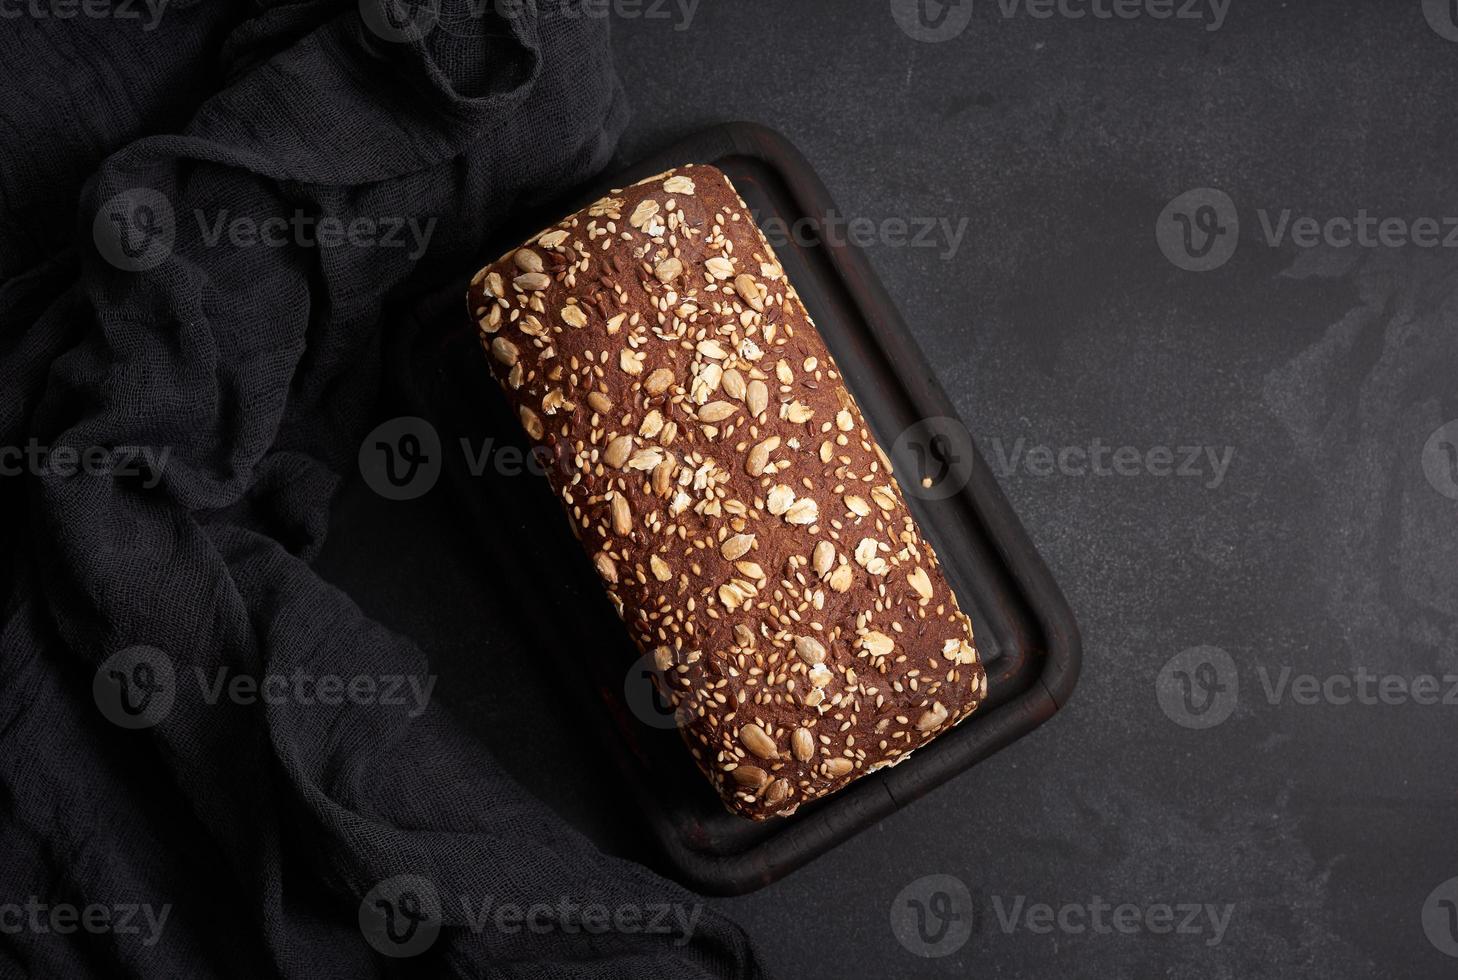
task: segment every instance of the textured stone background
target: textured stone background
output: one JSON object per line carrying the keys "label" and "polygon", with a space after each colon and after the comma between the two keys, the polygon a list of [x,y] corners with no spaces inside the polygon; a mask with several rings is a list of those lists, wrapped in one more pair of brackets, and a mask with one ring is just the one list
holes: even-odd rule
{"label": "textured stone background", "polygon": [[[709,123],[745,118],[780,129],[807,155],[848,217],[969,219],[960,249],[871,245],[870,256],[1071,601],[1083,630],[1087,665],[1073,704],[1044,729],[777,885],[721,905],[746,924],[779,976],[946,976],[1453,977],[1458,966],[1424,931],[1429,895],[1458,874],[1458,705],[1301,703],[1266,693],[1282,674],[1458,675],[1458,498],[1438,427],[1458,417],[1458,249],[1278,247],[1265,240],[1257,210],[1317,216],[1456,216],[1458,45],[1427,24],[1421,2],[1232,3],[1218,31],[1205,22],[1002,17],[996,0],[980,0],[958,37],[926,44],[898,29],[889,0],[702,3],[691,18],[616,20],[614,43],[636,114],[621,153],[627,161]],[[356,485],[346,493],[324,568],[374,614],[417,639],[440,667],[440,693],[529,783],[615,851],[641,848],[626,806],[552,699],[528,630],[495,602],[473,547],[453,531],[445,495],[390,505]],[[1022,898],[1025,904],[1233,904],[1224,934],[1129,935],[1003,927],[996,913]],[[1207,458],[1200,477],[1043,474],[998,462],[1022,446],[1212,447],[1230,463],[1218,480]],[[1176,269],[1155,243],[1155,221],[1171,198],[1201,186],[1228,193],[1240,218],[1239,243],[1227,264],[1206,274]],[[902,890],[930,874],[955,875],[971,894],[972,936],[946,958],[920,959],[895,938],[890,920]],[[1235,666],[1222,723],[1205,730],[1177,724],[1155,696],[1161,670],[1177,653],[1219,647]]]}

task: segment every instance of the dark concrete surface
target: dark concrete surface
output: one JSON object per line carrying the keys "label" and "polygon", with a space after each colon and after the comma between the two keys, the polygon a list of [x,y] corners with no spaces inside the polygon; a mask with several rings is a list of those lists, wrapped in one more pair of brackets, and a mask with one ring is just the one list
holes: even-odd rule
{"label": "dark concrete surface", "polygon": [[[811,3],[734,0],[646,19],[613,18],[619,65],[636,113],[621,153],[627,161],[709,123],[745,118],[783,131],[816,166],[845,215],[877,223],[870,256],[1075,609],[1085,640],[1085,672],[1072,704],[1045,728],[777,885],[719,905],[745,924],[780,977],[1453,977],[1458,971],[1458,747],[1458,689],[1458,429],[1437,431],[1458,416],[1458,248],[1384,245],[1374,224],[1368,246],[1291,240],[1298,218],[1397,218],[1418,235],[1454,236],[1458,43],[1443,36],[1443,2],[1231,3],[1220,22],[1179,20],[1002,16],[1012,0],[978,0],[963,32],[943,42],[917,41],[897,25],[890,0]],[[446,496],[390,505],[357,485],[346,491],[323,569],[385,622],[415,637],[438,664],[441,696],[537,791],[612,850],[634,855],[644,845],[609,775],[593,768],[525,626],[491,596],[471,543],[453,529]],[[1207,272],[1186,271],[1177,218],[1164,223],[1173,262],[1155,237],[1169,202],[1202,187],[1228,194],[1235,216],[1181,202],[1201,243],[1212,212],[1225,228],[1207,262],[1238,241],[1228,261]],[[891,218],[966,230],[957,247],[944,231],[931,248],[897,243]],[[932,911],[918,935],[913,901]],[[1098,475],[1086,460],[1106,446]],[[484,659],[505,672],[484,680]]]}

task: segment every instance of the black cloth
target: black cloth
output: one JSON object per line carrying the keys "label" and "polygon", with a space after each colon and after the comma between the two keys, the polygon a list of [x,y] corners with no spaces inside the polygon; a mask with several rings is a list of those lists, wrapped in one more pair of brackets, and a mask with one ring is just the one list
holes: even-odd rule
{"label": "black cloth", "polygon": [[[451,0],[403,14],[342,2],[204,2],[96,7],[64,19],[43,2],[0,20],[5,99],[0,100],[0,467],[3,616],[0,638],[0,975],[361,977],[382,973],[530,977],[759,976],[744,934],[693,896],[632,864],[601,854],[516,786],[442,708],[383,688],[430,674],[420,649],[376,624],[309,569],[323,542],[335,490],[350,470],[392,367],[384,356],[418,298],[464,277],[508,210],[553,196],[605,165],[626,117],[602,18],[548,1],[498,11],[489,0]],[[399,939],[414,922],[412,957],[377,953],[383,924]],[[240,676],[276,686],[250,698],[248,687],[217,688]],[[342,699],[327,679],[377,681]]]}

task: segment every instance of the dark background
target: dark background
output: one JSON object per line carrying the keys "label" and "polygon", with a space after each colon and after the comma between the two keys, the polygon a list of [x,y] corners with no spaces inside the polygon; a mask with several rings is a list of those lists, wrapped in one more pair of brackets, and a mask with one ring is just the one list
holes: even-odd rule
{"label": "dark background", "polygon": [[[744,118],[779,129],[804,152],[848,217],[969,220],[959,249],[873,243],[870,257],[1070,600],[1085,636],[1085,673],[1071,705],[1043,729],[783,881],[747,897],[715,902],[746,925],[777,976],[947,976],[1452,977],[1458,965],[1424,935],[1424,901],[1458,871],[1458,705],[1298,703],[1266,694],[1283,669],[1324,679],[1361,669],[1402,676],[1458,674],[1458,505],[1423,474],[1424,447],[1437,427],[1458,416],[1458,253],[1454,249],[1298,247],[1266,242],[1257,211],[1317,216],[1455,216],[1457,46],[1428,25],[1419,1],[1285,5],[1234,0],[1219,31],[1193,21],[1002,18],[995,0],[980,0],[968,29],[945,43],[919,43],[897,27],[888,2],[782,3],[702,3],[690,20],[613,18],[618,64],[636,114],[619,154],[625,163],[711,123]],[[527,625],[498,597],[445,492],[391,504],[356,481],[344,492],[321,569],[375,617],[418,640],[441,677],[437,692],[528,785],[614,852],[644,856],[630,805],[595,759]],[[1028,903],[1234,904],[1225,936],[1006,932],[992,910],[1022,897]],[[1041,475],[997,460],[1023,446],[1215,447],[1232,453],[1224,478],[1160,476]],[[1240,216],[1240,243],[1228,264],[1204,274],[1177,269],[1157,247],[1154,223],[1171,198],[1202,186],[1229,193]],[[920,960],[891,933],[891,907],[902,888],[931,873],[958,876],[974,896],[976,930],[964,947],[944,959]],[[1230,719],[1205,731],[1176,724],[1155,698],[1159,671],[1179,652],[1208,645],[1230,654],[1240,686]]]}

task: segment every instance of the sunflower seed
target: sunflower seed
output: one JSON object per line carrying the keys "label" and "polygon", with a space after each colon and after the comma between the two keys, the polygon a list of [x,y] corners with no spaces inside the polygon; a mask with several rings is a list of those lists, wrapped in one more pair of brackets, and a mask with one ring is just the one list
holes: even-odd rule
{"label": "sunflower seed", "polygon": [[620,492],[615,492],[610,505],[610,509],[612,528],[617,535],[626,535],[632,530],[632,515],[630,506],[625,495]]}
{"label": "sunflower seed", "polygon": [[537,254],[529,249],[518,249],[514,255],[514,263],[522,273],[542,273],[544,268],[542,258]]}
{"label": "sunflower seed", "polygon": [[662,395],[673,384],[674,378],[673,372],[666,368],[659,368],[651,373],[643,383],[644,390],[651,396]]}
{"label": "sunflower seed", "polygon": [[624,202],[617,198],[608,196],[600,199],[590,206],[588,213],[593,217],[610,216],[615,220],[620,217],[619,212]]}
{"label": "sunflower seed", "polygon": [[789,796],[792,788],[790,782],[782,777],[773,781],[765,792],[763,799],[767,805],[779,805]]}
{"label": "sunflower seed", "polygon": [[816,574],[822,578],[831,570],[835,557],[834,547],[827,541],[821,541],[816,544],[812,554],[812,566]]}
{"label": "sunflower seed", "polygon": [[722,381],[725,392],[737,400],[743,400],[746,393],[746,382],[738,370],[732,368],[723,372]]}
{"label": "sunflower seed", "polygon": [[616,469],[622,469],[633,449],[633,435],[623,434],[612,439],[608,444],[603,453],[603,461],[608,465]]}
{"label": "sunflower seed", "polygon": [[756,379],[749,382],[746,391],[746,401],[750,414],[757,417],[766,410],[768,401],[768,390],[763,381]]}
{"label": "sunflower seed", "polygon": [[697,414],[701,422],[713,424],[723,421],[735,413],[736,408],[732,403],[724,401],[714,401],[703,406]]}
{"label": "sunflower seed", "polygon": [[827,652],[824,646],[818,639],[808,636],[797,636],[794,641],[795,650],[798,656],[806,663],[813,666],[823,664],[827,656]]}
{"label": "sunflower seed", "polygon": [[601,577],[606,581],[613,584],[618,583],[618,575],[615,562],[607,552],[599,552],[594,558],[594,563]]}
{"label": "sunflower seed", "polygon": [[651,476],[651,483],[654,494],[659,497],[666,497],[671,489],[671,481],[676,465],[676,460],[670,455],[654,469]]}
{"label": "sunflower seed", "polygon": [[734,278],[735,291],[747,305],[757,312],[763,312],[764,304],[761,298],[759,287],[753,277],[747,274],[740,274]]}
{"label": "sunflower seed", "polygon": [[711,338],[699,342],[696,346],[697,352],[706,357],[716,360],[721,360],[728,356],[722,345],[716,340]]}
{"label": "sunflower seed", "polygon": [[664,451],[657,447],[645,447],[634,452],[627,461],[627,469],[643,472],[650,472],[656,468],[663,459]]}
{"label": "sunflower seed", "polygon": [[526,272],[517,276],[513,281],[516,286],[525,291],[544,291],[551,285],[551,278],[542,272]]}
{"label": "sunflower seed", "polygon": [[750,551],[755,542],[755,534],[737,534],[725,540],[720,549],[722,557],[729,561],[734,561],[742,557]]}
{"label": "sunflower seed", "polygon": [[792,748],[794,756],[799,762],[808,762],[813,758],[815,750],[815,742],[812,734],[807,728],[797,728],[792,737]]}
{"label": "sunflower seed", "polygon": [[505,337],[496,336],[491,343],[491,351],[496,360],[505,365],[509,366],[517,364],[519,354],[518,347]]}
{"label": "sunflower seed", "polygon": [[723,371],[719,364],[711,362],[703,366],[695,376],[692,387],[691,395],[695,404],[702,405],[706,403],[719,386],[723,375]]}
{"label": "sunflower seed", "polygon": [[978,659],[976,649],[961,638],[954,638],[945,641],[942,651],[943,657],[952,663],[968,665],[977,663]]}
{"label": "sunflower seed", "polygon": [[478,322],[482,331],[488,334],[494,334],[499,330],[501,319],[501,309],[499,305],[493,304],[490,309],[485,318]]}
{"label": "sunflower seed", "polygon": [[810,421],[814,415],[814,410],[809,406],[798,400],[794,400],[783,406],[781,411],[782,417],[795,424],[800,424]]}
{"label": "sunflower seed", "polygon": [[771,436],[751,448],[746,460],[746,471],[749,475],[759,477],[768,465],[770,454],[779,447],[781,441],[778,436]]}
{"label": "sunflower seed", "polygon": [[932,586],[928,575],[922,568],[916,567],[907,577],[908,582],[922,599],[928,601],[932,598],[933,592]]}
{"label": "sunflower seed", "polygon": [[565,242],[569,236],[569,232],[565,230],[559,229],[550,232],[541,236],[538,242],[543,248],[555,248]]}
{"label": "sunflower seed", "polygon": [[747,724],[740,729],[739,740],[748,751],[759,758],[773,760],[778,758],[778,750],[774,742],[758,724]]}
{"label": "sunflower seed", "polygon": [[848,591],[852,583],[853,575],[851,568],[848,564],[842,563],[835,570],[828,579],[829,586],[837,593],[844,593]]}
{"label": "sunflower seed", "polygon": [[732,263],[727,258],[716,256],[708,259],[705,264],[707,272],[714,280],[729,280],[734,274]]}
{"label": "sunflower seed", "polygon": [[766,577],[762,568],[758,563],[751,561],[739,561],[735,563],[736,569],[742,574],[751,579],[758,580],[762,580]]}
{"label": "sunflower seed", "polygon": [[867,517],[870,513],[870,506],[864,499],[856,495],[846,495],[843,500],[849,511],[858,517]]}
{"label": "sunflower seed", "polygon": [[633,228],[641,230],[657,216],[660,210],[660,206],[658,202],[650,197],[640,202],[636,207],[629,219],[629,223]]}
{"label": "sunflower seed", "polygon": [[543,425],[538,415],[530,408],[526,406],[521,406],[519,413],[523,427],[532,440],[541,440],[545,433]]}
{"label": "sunflower seed", "polygon": [[940,702],[936,702],[922,714],[917,723],[917,728],[923,732],[931,731],[941,726],[948,719],[948,711]]}
{"label": "sunflower seed", "polygon": [[871,494],[873,501],[883,510],[889,512],[895,510],[897,503],[895,496],[889,488],[883,486],[879,486],[872,489]]}
{"label": "sunflower seed", "polygon": [[815,523],[818,519],[818,506],[814,498],[802,498],[793,502],[784,514],[784,518],[791,524],[800,525],[807,525]]}
{"label": "sunflower seed", "polygon": [[733,770],[732,777],[737,784],[750,789],[756,791],[770,779],[763,769],[750,765],[740,765]]}
{"label": "sunflower seed", "polygon": [[873,630],[868,632],[859,638],[859,646],[866,653],[873,657],[879,657],[888,655],[894,650],[894,642],[882,632]]}
{"label": "sunflower seed", "polygon": [[826,761],[824,765],[824,769],[827,774],[832,777],[840,777],[846,775],[851,772],[854,767],[853,762],[849,759],[842,757],[836,757]]}

